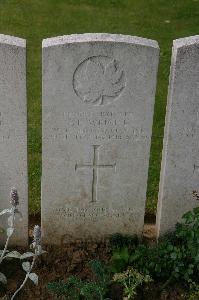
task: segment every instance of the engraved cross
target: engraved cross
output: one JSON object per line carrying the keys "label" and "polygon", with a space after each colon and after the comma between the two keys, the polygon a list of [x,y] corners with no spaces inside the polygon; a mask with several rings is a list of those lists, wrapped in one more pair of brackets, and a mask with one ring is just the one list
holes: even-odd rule
{"label": "engraved cross", "polygon": [[100,145],[93,145],[93,160],[91,164],[76,164],[75,167],[75,172],[77,169],[84,168],[88,168],[92,169],[92,200],[91,202],[93,203],[97,201],[97,191],[98,173],[98,169],[103,168],[111,168],[115,170],[116,168],[116,163],[110,164],[99,164],[99,151]]}

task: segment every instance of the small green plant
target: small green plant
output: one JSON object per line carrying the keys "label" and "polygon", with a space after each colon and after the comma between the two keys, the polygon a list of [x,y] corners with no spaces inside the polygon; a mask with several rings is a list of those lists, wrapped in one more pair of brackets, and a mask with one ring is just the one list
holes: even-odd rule
{"label": "small green plant", "polygon": [[113,273],[117,273],[125,271],[127,268],[127,267],[131,265],[131,257],[132,253],[130,249],[126,246],[125,246],[121,248],[115,248],[113,251],[112,258],[112,262],[111,269]]}
{"label": "small green plant", "polygon": [[48,287],[49,291],[53,293],[59,298],[63,296],[64,296],[64,299],[71,300],[78,300],[80,299],[81,291],[83,284],[82,280],[78,278],[75,276],[70,276],[67,280],[66,282],[62,281],[60,281],[48,283]]}
{"label": "small green plant", "polygon": [[112,235],[110,239],[110,245],[113,251],[112,260],[111,271],[114,273],[118,273],[123,271],[126,270],[129,265],[131,265],[131,254],[134,249],[138,246],[138,240],[137,236],[122,235],[118,233],[113,235]]}
{"label": "small green plant", "polygon": [[107,283],[109,283],[111,276],[109,267],[106,266],[102,261],[98,260],[91,260],[88,264],[94,274],[95,274],[96,280],[100,284],[104,291],[108,290],[107,289]]}
{"label": "small green plant", "polygon": [[[5,259],[12,258],[16,258],[22,260],[32,258],[32,264],[28,261],[22,262],[22,267],[26,274],[25,278],[20,286],[11,297],[10,300],[13,300],[19,292],[24,286],[28,279],[32,280],[36,286],[38,283],[38,277],[35,273],[31,273],[34,266],[35,261],[39,255],[46,252],[42,250],[41,243],[41,231],[39,226],[37,224],[34,228],[34,232],[33,233],[34,239],[30,247],[34,252],[27,252],[22,254],[17,251],[8,251],[8,247],[9,241],[14,232],[15,226],[15,221],[17,213],[21,217],[23,216],[17,207],[19,204],[19,199],[17,191],[14,187],[11,190],[10,197],[11,209],[5,209],[0,212],[0,215],[8,214],[8,227],[6,232],[7,236],[6,242],[3,250],[0,251],[0,265]],[[0,271],[0,282],[6,285],[7,281],[6,275],[1,272]],[[9,299],[6,295],[3,299]]]}
{"label": "small green plant", "polygon": [[190,290],[187,296],[187,300],[199,300],[199,284],[196,283],[192,281],[190,281]]}
{"label": "small green plant", "polygon": [[199,263],[199,208],[194,208],[193,210],[183,215],[182,222],[176,225],[176,230],[172,233],[166,236],[155,246],[150,246],[142,244],[131,246],[130,248],[126,247],[115,249],[113,249],[112,260],[112,270],[119,272],[125,271],[128,265],[133,267],[143,274],[150,275],[155,280],[164,282],[162,288],[164,288],[171,282],[178,281],[187,283],[190,280],[198,281]]}
{"label": "small green plant", "polygon": [[89,261],[89,265],[96,277],[96,281],[84,281],[80,279],[75,276],[70,276],[66,282],[62,281],[49,283],[47,288],[52,292],[57,295],[58,298],[64,296],[68,300],[77,300],[81,299],[90,300],[96,299],[97,300],[102,300],[106,299],[105,295],[106,295],[109,283],[110,283],[110,274],[108,269],[101,261],[97,260]]}
{"label": "small green plant", "polygon": [[122,285],[124,289],[123,290],[123,296],[125,297],[127,297],[123,299],[134,299],[137,293],[137,288],[145,283],[148,283],[152,281],[152,280],[149,275],[144,275],[140,273],[136,270],[132,268],[129,267],[127,270],[121,273],[118,273],[114,274],[113,281],[114,281]]}

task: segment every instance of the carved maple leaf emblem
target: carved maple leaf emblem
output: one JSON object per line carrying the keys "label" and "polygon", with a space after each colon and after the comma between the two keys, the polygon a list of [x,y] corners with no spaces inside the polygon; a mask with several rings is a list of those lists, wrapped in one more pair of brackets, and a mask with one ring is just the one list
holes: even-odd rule
{"label": "carved maple leaf emblem", "polygon": [[99,57],[95,57],[87,60],[82,67],[82,69],[77,79],[75,88],[76,92],[85,103],[90,103],[99,105],[104,104],[105,100],[108,103],[112,102],[121,92],[125,88],[124,72],[119,66],[118,62],[114,59],[107,62],[107,60],[99,59]]}

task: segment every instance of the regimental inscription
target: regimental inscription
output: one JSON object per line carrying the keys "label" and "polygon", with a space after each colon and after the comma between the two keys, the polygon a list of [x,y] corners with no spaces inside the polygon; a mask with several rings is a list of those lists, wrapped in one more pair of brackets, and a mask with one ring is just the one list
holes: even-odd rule
{"label": "regimental inscription", "polygon": [[73,79],[73,84],[74,90],[78,97],[86,104],[99,105],[103,105],[111,103],[117,99],[121,94],[125,87],[126,83],[125,73],[121,66],[119,62],[113,58],[108,57],[104,56],[94,56],[90,57],[79,64],[75,71]]}
{"label": "regimental inscription", "polygon": [[142,142],[149,138],[150,138],[148,134],[146,129],[138,125],[135,125],[135,114],[132,112],[128,112],[96,111],[94,112],[82,111],[80,112],[63,112],[60,116],[62,119],[61,126],[56,126],[52,127],[49,137],[52,142],[52,138],[56,143],[56,139],[61,139],[67,141],[73,140],[80,141],[85,141],[92,145],[103,144],[107,142],[114,141]]}
{"label": "regimental inscription", "polygon": [[81,168],[88,168],[92,169],[92,198],[91,203],[97,202],[97,192],[98,174],[98,169],[103,168],[110,168],[114,170],[116,170],[116,163],[110,164],[100,164],[99,161],[99,151],[100,145],[93,145],[93,159],[92,163],[84,164],[77,164],[75,165],[75,169],[76,171]]}

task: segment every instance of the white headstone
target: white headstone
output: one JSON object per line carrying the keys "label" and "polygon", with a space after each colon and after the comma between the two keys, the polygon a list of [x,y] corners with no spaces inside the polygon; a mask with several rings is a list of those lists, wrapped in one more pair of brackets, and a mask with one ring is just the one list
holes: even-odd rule
{"label": "white headstone", "polygon": [[184,213],[199,205],[198,201],[192,196],[192,192],[199,189],[199,36],[180,39],[174,41],[173,48],[169,90],[167,108],[162,165],[158,207],[157,218],[157,230],[159,236],[173,229]]}
{"label": "white headstone", "polygon": [[51,38],[43,41],[43,125],[42,221],[43,241],[55,244],[73,239],[86,239],[93,238],[100,239],[111,234],[119,232],[125,234],[141,234],[143,228],[148,168],[151,138],[155,90],[159,51],[158,44],[154,41],[130,36],[106,34],[83,34]]}
{"label": "white headstone", "polygon": [[[25,40],[19,38],[3,35],[0,34],[0,211],[10,207],[10,199],[9,194],[12,187],[17,189],[19,196],[19,209],[23,215],[22,221],[18,220],[21,218],[16,218],[16,229],[10,241],[10,245],[27,245],[28,241],[28,213],[27,164],[27,116],[26,93],[26,44]],[[0,228],[7,229],[7,215],[0,216]],[[4,243],[6,236],[5,234],[0,234],[0,239],[1,243]]]}

